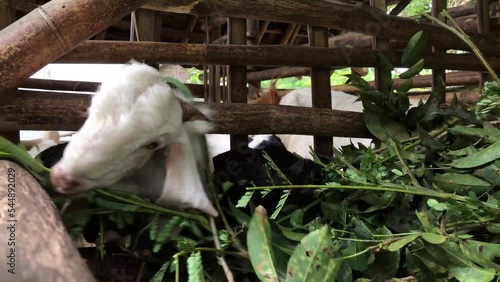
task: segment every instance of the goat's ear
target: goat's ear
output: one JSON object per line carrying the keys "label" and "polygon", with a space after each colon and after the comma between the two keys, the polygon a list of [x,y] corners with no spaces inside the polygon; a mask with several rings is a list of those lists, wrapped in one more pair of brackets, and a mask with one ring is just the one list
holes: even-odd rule
{"label": "goat's ear", "polygon": [[188,207],[197,209],[215,217],[218,216],[218,212],[216,211],[207,195],[198,170],[197,164],[189,138],[187,131],[182,131],[177,140],[168,145],[168,152],[166,152],[166,177],[162,193],[156,202],[164,206],[168,206],[184,208]]}

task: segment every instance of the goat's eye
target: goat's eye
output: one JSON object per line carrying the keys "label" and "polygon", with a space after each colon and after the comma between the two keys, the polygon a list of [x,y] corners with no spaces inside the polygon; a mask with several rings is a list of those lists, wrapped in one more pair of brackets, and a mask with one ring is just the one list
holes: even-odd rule
{"label": "goat's eye", "polygon": [[145,146],[146,148],[150,150],[154,150],[158,148],[159,146],[158,142],[153,142]]}

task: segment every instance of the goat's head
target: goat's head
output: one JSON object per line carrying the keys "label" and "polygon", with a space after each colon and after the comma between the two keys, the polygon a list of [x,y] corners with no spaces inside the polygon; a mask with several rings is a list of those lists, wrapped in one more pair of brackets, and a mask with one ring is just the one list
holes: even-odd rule
{"label": "goat's head", "polygon": [[276,79],[271,82],[269,89],[260,89],[257,94],[257,98],[253,99],[248,99],[247,102],[249,104],[279,104],[280,99],[287,94],[281,94],[276,88],[276,84],[278,80],[279,79]]}
{"label": "goat's head", "polygon": [[74,193],[100,186],[105,186],[116,182],[125,176],[131,171],[143,165],[151,156],[154,150],[161,149],[169,142],[170,134],[178,132],[182,123],[182,110],[173,89],[165,83],[157,71],[153,68],[143,64],[133,62],[125,66],[116,76],[102,83],[101,87],[93,98],[88,112],[89,116],[79,131],[74,135],[64,152],[63,159],[51,170],[51,175],[55,189],[61,193]]}

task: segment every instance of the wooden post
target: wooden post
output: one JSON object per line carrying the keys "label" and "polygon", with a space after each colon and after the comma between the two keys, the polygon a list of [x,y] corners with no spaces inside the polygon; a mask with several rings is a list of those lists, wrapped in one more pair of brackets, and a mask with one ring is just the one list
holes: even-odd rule
{"label": "wooden post", "polygon": [[[238,65],[231,65],[229,68],[228,83],[229,81],[229,103],[246,103],[247,99],[248,91],[246,86],[247,82],[246,75],[246,66]],[[228,33],[229,37],[228,44],[246,44],[246,34],[247,30],[246,25],[246,20],[242,19],[230,18],[228,21]],[[248,135],[231,135],[231,149],[236,149],[247,144],[248,142]]]}
{"label": "wooden post", "polygon": [[[143,9],[138,9],[135,13],[135,19],[137,23],[136,37],[137,41],[144,41],[157,42],[161,41],[161,12]],[[145,63],[159,70],[159,64],[156,62],[151,62],[145,61]]]}
{"label": "wooden post", "polygon": [[[0,0],[0,30],[2,30],[11,24],[15,21],[15,12],[14,1],[10,0]],[[4,131],[0,132],[0,135],[14,143],[20,143],[20,133],[17,129],[16,131]],[[0,102],[1,103],[6,103],[6,101],[4,100]],[[4,89],[2,90],[6,91],[9,89]]]}
{"label": "wooden post", "polygon": [[86,0],[75,1],[53,0],[39,7],[6,28],[0,31],[0,89],[12,89],[16,87],[24,80],[49,63],[60,57],[87,39],[93,36],[148,1],[146,0],[110,0],[106,1]]}
{"label": "wooden post", "polygon": [[[375,70],[375,87],[380,91],[384,93],[389,91],[390,89],[392,78],[391,71],[381,70],[378,66]],[[373,37],[373,43],[372,45],[374,50],[387,50],[389,47],[389,41],[377,37]],[[375,7],[385,12],[386,12],[387,8],[385,0],[370,0],[370,4]]]}
{"label": "wooden post", "polygon": [[[258,45],[257,41],[259,32],[259,20],[247,19],[247,45]],[[261,87],[261,81],[254,81],[251,83],[249,83],[248,91],[247,95],[252,97],[256,97],[257,94]],[[246,71],[251,71],[253,67],[252,66],[248,66]],[[247,74],[247,81],[248,79],[248,72]]]}
{"label": "wooden post", "polygon": [[0,0],[0,30],[6,27],[15,21],[15,9],[14,5],[15,1],[11,0]]}
{"label": "wooden post", "polygon": [[[489,0],[478,0],[476,4],[478,32],[482,34],[489,35],[491,31],[490,23]],[[479,86],[482,90],[482,88],[484,84],[488,79],[490,75],[486,73],[482,73],[481,78],[479,84]]]}
{"label": "wooden post", "polygon": [[[312,104],[313,108],[323,108],[332,109],[332,101],[330,85],[330,68],[311,68],[312,99]],[[315,47],[328,47],[328,28],[309,26],[308,29],[310,46]],[[314,149],[317,154],[330,158],[333,154],[333,139],[330,137],[324,137],[314,136]]]}
{"label": "wooden post", "polygon": [[[432,70],[432,92],[429,99],[436,99],[440,104],[446,102],[446,83],[445,85],[446,77],[446,69],[442,68],[436,68]],[[440,20],[446,19],[440,14],[442,10],[446,9],[446,5],[447,1],[445,0],[432,0],[432,15]],[[442,54],[446,52],[446,50],[438,49],[435,45],[432,48],[433,53],[436,55]]]}
{"label": "wooden post", "polygon": [[[209,89],[208,88],[209,94],[209,100],[207,101],[214,102],[222,102],[220,101],[228,102],[223,99],[220,87],[221,69],[220,65],[213,64],[208,65],[209,75],[208,79]],[[207,32],[208,38],[206,44],[213,44],[214,39],[221,37],[222,29],[220,26],[210,28]],[[219,42],[215,44],[220,44]]]}

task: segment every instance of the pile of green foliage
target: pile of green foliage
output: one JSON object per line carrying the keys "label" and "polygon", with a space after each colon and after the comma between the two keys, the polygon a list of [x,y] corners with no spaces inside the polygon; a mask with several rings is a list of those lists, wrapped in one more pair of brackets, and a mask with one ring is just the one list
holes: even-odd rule
{"label": "pile of green foliage", "polygon": [[[409,43],[401,59],[414,65],[399,76],[408,82],[395,90],[390,83],[379,90],[370,89],[366,81],[355,75],[349,77],[350,82],[361,88],[360,97],[364,105],[366,126],[382,143],[376,148],[345,146],[328,161],[314,160],[323,167],[324,185],[293,186],[270,158],[268,168],[282,176],[282,182],[266,187],[250,187],[238,204],[216,203],[228,206],[232,212],[216,219],[221,247],[215,248],[208,220],[203,216],[169,210],[127,193],[102,189],[86,192],[83,197],[88,207],[61,213],[73,235],[97,227],[99,235],[96,239],[100,256],[95,260],[107,259],[110,254],[134,257],[147,265],[140,273],[143,280],[160,281],[228,281],[217,256],[222,254],[235,281],[489,281],[500,278],[500,206],[500,136],[498,106],[500,91],[498,82],[487,83],[477,109],[465,109],[455,102],[447,107],[440,107],[436,93],[424,104],[409,111],[408,91],[411,87],[411,78],[423,69],[421,58],[426,43],[425,34],[418,32]],[[29,158],[23,150],[3,140],[0,144],[1,157],[18,161],[33,173],[44,187],[49,187],[46,168]],[[282,195],[270,217],[260,205],[249,213],[239,207],[250,206],[253,193],[267,194],[278,189]],[[110,251],[104,235],[110,229],[123,230],[133,227],[131,244],[120,245],[121,251]],[[287,204],[293,188],[312,189],[316,192],[316,200],[297,206]],[[387,71],[393,70],[391,63],[380,54],[380,67]],[[72,200],[55,198],[56,204],[64,211]],[[160,219],[163,215],[171,216],[165,225]],[[224,188],[230,190],[231,184],[227,182]],[[148,255],[137,256],[148,249]]]}

